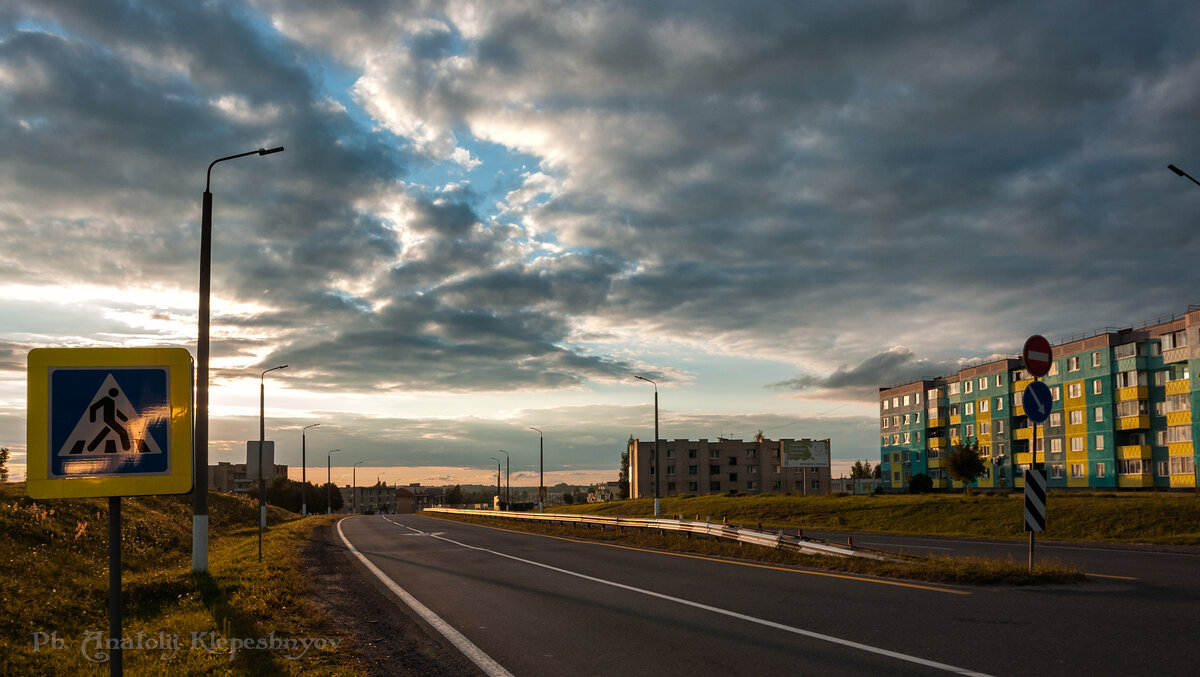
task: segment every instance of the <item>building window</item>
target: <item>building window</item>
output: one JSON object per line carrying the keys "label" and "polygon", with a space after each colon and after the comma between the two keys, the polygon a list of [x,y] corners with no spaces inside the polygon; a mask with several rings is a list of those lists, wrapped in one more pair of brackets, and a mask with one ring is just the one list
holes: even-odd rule
{"label": "building window", "polygon": [[920,412],[916,412],[913,414],[914,418],[914,423],[919,424],[921,421],[921,416]]}
{"label": "building window", "polygon": [[1004,397],[999,397],[995,399],[995,411],[1000,412],[998,411],[1003,411],[1004,405]]}
{"label": "building window", "polygon": [[710,465],[710,469],[709,471],[710,475],[715,475],[720,473],[720,466],[718,465]]}
{"label": "building window", "polygon": [[902,399],[903,401],[903,405],[905,406],[909,406],[911,402],[911,398],[910,395],[904,395]]}
{"label": "building window", "polygon": [[1054,479],[1062,479],[1063,477],[1064,466],[1060,464],[1052,464],[1051,467],[1050,477]]}
{"label": "building window", "polygon": [[1192,441],[1192,427],[1190,423],[1185,425],[1175,426],[1168,427],[1166,431],[1166,440],[1168,444],[1177,443],[1188,442]]}
{"label": "building window", "polygon": [[1050,440],[1050,449],[1051,453],[1061,453],[1062,449],[1062,440],[1058,438],[1054,438]]}
{"label": "building window", "polygon": [[921,402],[921,395],[920,391],[919,391],[914,394],[914,400],[916,404],[920,404]]}
{"label": "building window", "polygon": [[1168,461],[1159,461],[1157,465],[1157,475],[1160,477],[1165,477],[1169,476],[1170,472],[1169,465]]}
{"label": "building window", "polygon": [[1002,374],[998,373],[995,376],[995,385],[1000,388],[1003,384],[1003,378]]}
{"label": "building window", "polygon": [[717,449],[712,449],[711,451],[710,449],[710,454],[709,458],[712,459],[718,459],[719,457],[719,450]]}
{"label": "building window", "polygon": [[698,475],[698,465],[689,465],[689,475]]}
{"label": "building window", "polygon": [[882,403],[882,410],[885,411],[889,410],[890,406],[890,404],[889,400],[885,399]]}
{"label": "building window", "polygon": [[1056,402],[1061,399],[1061,388],[1057,386],[1050,389],[1052,396],[1052,401]]}
{"label": "building window", "polygon": [[988,410],[989,400],[985,399],[978,402],[979,412],[982,413],[986,413]]}
{"label": "building window", "polygon": [[1095,450],[1104,450],[1105,446],[1104,435],[1095,435]]}
{"label": "building window", "polygon": [[667,487],[668,492],[672,492],[676,490],[676,486],[675,482],[668,482]]}
{"label": "building window", "polygon": [[1104,408],[1099,406],[1094,408],[1094,422],[1103,422],[1104,418]]}
{"label": "building window", "polygon": [[948,395],[956,395],[960,393],[960,386],[959,382],[949,383],[948,390]]}
{"label": "building window", "polygon": [[904,443],[906,443],[906,444],[911,442],[911,435],[908,431],[903,434],[904,439]]}
{"label": "building window", "polygon": [[698,483],[696,482],[689,482],[688,485],[688,489],[690,492],[694,492],[698,491]]}
{"label": "building window", "polygon": [[1102,379],[1096,379],[1092,381],[1092,391],[1094,395],[1100,395],[1102,392]]}
{"label": "building window", "polygon": [[968,394],[973,392],[973,381],[969,380],[964,382],[964,393]]}
{"label": "building window", "polygon": [[1188,455],[1183,457],[1172,457],[1169,459],[1170,465],[1170,474],[1174,475],[1179,474],[1194,474],[1194,459]]}
{"label": "building window", "polygon": [[1143,459],[1122,459],[1117,461],[1118,471],[1118,475],[1139,475],[1143,473]]}
{"label": "building window", "polygon": [[1083,423],[1083,411],[1079,409],[1074,409],[1069,412],[1069,419],[1071,425],[1079,425]]}
{"label": "building window", "polygon": [[1099,463],[1096,463],[1096,469],[1095,476],[1098,478],[1106,478],[1106,464],[1102,462]]}
{"label": "building window", "polygon": [[1052,412],[1049,416],[1048,421],[1048,425],[1051,427],[1056,427],[1061,426],[1061,412]]}
{"label": "building window", "polygon": [[1100,352],[1093,352],[1091,355],[1091,363],[1092,367],[1099,367],[1101,361]]}
{"label": "building window", "polygon": [[674,448],[672,447],[673,448],[668,448],[667,453],[667,458],[674,458],[675,454],[674,453]]}
{"label": "building window", "polygon": [[1083,450],[1083,438],[1078,436],[1070,437],[1070,450],[1073,452],[1078,452]]}
{"label": "building window", "polygon": [[979,388],[981,391],[988,389],[988,381],[987,377],[979,377]]}
{"label": "building window", "polygon": [[668,466],[668,474],[669,476],[673,476],[676,474],[675,465],[674,466],[673,464]]}
{"label": "building window", "polygon": [[967,429],[965,433],[967,437],[971,437],[975,435],[975,424],[968,424],[964,427]]}
{"label": "building window", "polygon": [[904,414],[903,417],[903,424],[907,426],[910,422],[910,414]]}
{"label": "building window", "polygon": [[995,432],[998,434],[1003,434],[1005,431],[1005,421],[1002,419],[995,421]]}
{"label": "building window", "polygon": [[1068,398],[1079,398],[1082,394],[1082,387],[1081,383],[1073,383],[1068,385]]}
{"label": "building window", "polygon": [[751,474],[757,474],[758,472],[758,466],[754,465],[748,465],[747,468],[747,472]]}
{"label": "building window", "polygon": [[689,448],[688,457],[692,459],[697,458],[697,449],[690,449]]}
{"label": "building window", "polygon": [[1071,478],[1075,479],[1084,478],[1084,464],[1078,463],[1074,463],[1076,464],[1071,464],[1070,468]]}
{"label": "building window", "polygon": [[738,474],[736,473],[730,473],[729,476],[729,480],[730,482],[734,482],[738,481]]}
{"label": "building window", "polygon": [[979,423],[979,431],[981,435],[989,435],[991,431],[990,430],[990,421],[984,421]]}
{"label": "building window", "polygon": [[757,490],[758,488],[757,482],[753,481],[751,481],[747,483],[747,489],[750,490]]}
{"label": "building window", "polygon": [[1080,367],[1080,362],[1078,356],[1072,356],[1068,358],[1068,372],[1078,371]]}
{"label": "building window", "polygon": [[811,481],[811,488],[814,489],[820,489],[820,481],[819,479],[815,479]]}
{"label": "building window", "polygon": [[710,491],[721,491],[721,483],[718,481],[710,481]]}
{"label": "building window", "polygon": [[964,415],[974,415],[974,402],[968,402],[964,404]]}

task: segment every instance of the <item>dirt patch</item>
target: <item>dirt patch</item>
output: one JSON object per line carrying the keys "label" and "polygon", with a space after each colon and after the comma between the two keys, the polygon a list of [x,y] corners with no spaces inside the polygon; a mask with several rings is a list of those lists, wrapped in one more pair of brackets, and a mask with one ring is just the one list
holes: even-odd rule
{"label": "dirt patch", "polygon": [[484,674],[457,649],[416,615],[357,560],[344,546],[337,534],[335,524],[316,527],[310,540],[303,548],[303,555],[312,578],[314,600],[330,617],[329,630],[347,638],[343,648],[347,653],[347,667],[352,665],[370,677],[400,676],[447,677]]}

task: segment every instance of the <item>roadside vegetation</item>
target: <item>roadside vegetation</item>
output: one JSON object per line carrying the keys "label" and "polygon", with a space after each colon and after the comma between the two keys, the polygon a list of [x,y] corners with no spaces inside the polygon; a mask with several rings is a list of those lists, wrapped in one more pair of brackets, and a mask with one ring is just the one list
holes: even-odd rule
{"label": "roadside vegetation", "polygon": [[600,541],[616,545],[685,553],[718,558],[741,559],[780,565],[928,582],[968,585],[1029,585],[1080,582],[1086,579],[1081,569],[1053,560],[1038,560],[1030,574],[1027,561],[970,557],[909,557],[901,561],[881,561],[859,558],[811,555],[705,537],[637,529],[581,528],[567,525],[527,522],[519,520],[438,513],[424,513],[428,516],[572,539]]}
{"label": "roadside vegetation", "polygon": [[[660,500],[662,516],[706,519],[774,529],[783,528],[1001,539],[1023,539],[1024,497],[1019,493],[936,494],[922,495],[824,496],[730,496],[724,495],[666,498]],[[1190,493],[1049,493],[1047,500],[1047,528],[1037,538],[1050,540],[1171,545],[1200,545],[1200,497]],[[652,498],[557,507],[554,512],[639,517],[653,516]]]}
{"label": "roadside vegetation", "polygon": [[[143,647],[122,652],[127,675],[299,675],[354,675],[362,672],[346,667],[348,651],[308,596],[307,579],[298,545],[318,526],[339,516],[316,516],[302,521],[293,513],[270,508],[261,564],[258,560],[257,506],[246,499],[212,493],[210,497],[210,553],[208,574],[191,574],[191,502],[188,496],[122,498],[123,635],[127,642],[141,641]],[[84,653],[96,658],[103,649],[87,643],[88,633],[108,634],[108,499],[31,500],[21,483],[0,483],[0,675],[108,674],[107,663],[89,661]],[[264,649],[245,649],[232,653],[220,640],[273,638],[280,641],[310,639],[307,650],[297,642]],[[169,644],[177,636],[178,652]]]}

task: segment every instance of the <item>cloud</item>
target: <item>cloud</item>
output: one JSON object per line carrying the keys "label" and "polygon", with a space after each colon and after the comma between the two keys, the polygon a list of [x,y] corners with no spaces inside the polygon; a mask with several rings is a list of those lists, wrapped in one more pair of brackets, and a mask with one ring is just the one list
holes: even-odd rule
{"label": "cloud", "polygon": [[822,390],[825,397],[861,398],[864,392],[874,394],[880,388],[921,379],[928,379],[951,374],[957,371],[959,365],[951,363],[936,363],[926,359],[920,359],[908,348],[898,346],[868,358],[852,368],[842,365],[827,376],[799,375],[782,381],[769,384],[765,387],[796,391]]}

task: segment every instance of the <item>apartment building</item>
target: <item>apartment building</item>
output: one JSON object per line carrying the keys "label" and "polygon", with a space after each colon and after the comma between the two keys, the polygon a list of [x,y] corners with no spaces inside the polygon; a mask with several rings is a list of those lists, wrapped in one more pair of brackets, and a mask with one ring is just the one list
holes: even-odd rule
{"label": "apartment building", "polygon": [[1045,466],[1048,488],[1111,489],[1180,489],[1197,487],[1193,410],[1200,402],[1200,380],[1193,376],[1200,365],[1200,306],[1192,306],[1185,312],[1133,328],[1099,331],[1062,341],[1053,346],[1053,365],[1043,380],[1052,392],[1053,406],[1045,424],[1031,425],[1021,405],[1024,388],[1034,380],[1017,357],[1005,357],[963,368],[957,373],[880,389],[880,421],[882,477],[885,489],[902,490],[916,474],[927,474],[938,488],[963,486],[949,478],[943,463],[946,451],[955,444],[977,444],[988,472],[974,484],[981,489],[1023,487],[1023,473],[1034,459]]}
{"label": "apartment building", "polygon": [[654,480],[659,479],[658,493],[662,498],[684,494],[758,494],[762,493],[816,495],[827,494],[830,488],[830,465],[829,440],[769,440],[761,437],[748,441],[719,438],[715,440],[659,440],[660,463],[664,471],[661,477],[657,477],[657,468],[653,461],[655,441],[629,440],[631,498],[653,497],[655,493]]}

